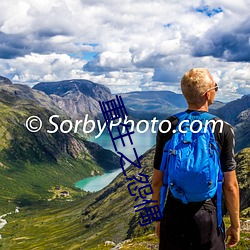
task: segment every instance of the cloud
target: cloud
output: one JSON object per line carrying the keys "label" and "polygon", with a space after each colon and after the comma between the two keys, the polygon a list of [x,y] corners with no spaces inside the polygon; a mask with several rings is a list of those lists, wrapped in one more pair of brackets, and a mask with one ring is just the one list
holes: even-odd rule
{"label": "cloud", "polygon": [[23,57],[20,57],[6,61],[7,60],[0,59],[0,62],[2,66],[1,72],[6,75],[10,75],[14,83],[22,83],[27,84],[31,86],[38,82],[45,81],[55,81],[65,79],[74,78],[76,69],[80,70],[86,62],[85,60],[75,59],[66,54],[58,54],[54,53],[46,55],[42,55],[34,53],[32,53]]}
{"label": "cloud", "polygon": [[[248,0],[231,1],[213,0],[209,1],[205,0],[180,2],[173,0],[147,0],[129,1],[105,0],[101,1],[91,0],[42,0],[11,0],[0,2],[0,44],[1,72],[16,82],[32,84],[47,79],[59,80],[73,78],[84,78],[107,85],[114,92],[124,92],[132,90],[170,90],[180,91],[179,86],[180,79],[187,70],[193,67],[207,67],[219,81],[221,89],[229,94],[225,99],[234,98],[248,92],[249,78],[246,73],[249,68],[250,48],[249,36],[250,32],[250,16],[249,12],[250,4]],[[227,95],[217,94],[222,99]]]}
{"label": "cloud", "polygon": [[231,30],[223,31],[221,27],[217,27],[212,31],[208,31],[204,36],[197,40],[193,51],[193,55],[198,57],[211,55],[215,57],[223,59],[227,61],[246,62],[250,62],[250,43],[249,39],[250,35],[250,18],[238,24],[238,27]]}

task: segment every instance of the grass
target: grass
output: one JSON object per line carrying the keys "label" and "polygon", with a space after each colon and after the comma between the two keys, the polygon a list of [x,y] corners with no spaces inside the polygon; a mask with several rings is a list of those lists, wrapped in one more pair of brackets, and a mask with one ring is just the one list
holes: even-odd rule
{"label": "grass", "polygon": [[[122,243],[119,249],[122,250],[154,250],[158,249],[159,240],[158,239],[153,231],[149,232],[144,236],[133,238],[130,240],[122,242]],[[237,250],[248,250],[250,247],[250,231],[242,231],[241,233],[241,237],[240,241],[236,247],[230,249]],[[89,249],[92,250],[100,250],[105,249],[109,250],[113,248],[110,246],[105,246],[105,242],[95,247]],[[225,217],[224,220],[227,228],[229,225],[230,221],[228,217]],[[247,221],[247,218],[243,219]]]}
{"label": "grass", "polygon": [[21,208],[20,213],[11,215],[6,218],[8,223],[0,232],[3,238],[0,242],[2,249],[23,249],[27,250],[32,249],[78,249],[84,241],[83,233],[84,229],[83,225],[81,223],[81,218],[82,200],[78,199],[76,201],[68,202],[65,200],[57,200],[30,207]]}

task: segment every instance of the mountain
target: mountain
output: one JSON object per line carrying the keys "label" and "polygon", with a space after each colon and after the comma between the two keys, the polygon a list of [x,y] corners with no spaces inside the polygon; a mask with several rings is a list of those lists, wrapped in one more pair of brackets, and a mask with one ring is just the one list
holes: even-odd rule
{"label": "mountain", "polygon": [[[124,245],[124,249],[157,249],[157,245],[158,241],[156,235],[146,236],[150,233],[154,233],[154,223],[143,227],[137,223],[140,219],[139,212],[135,213],[133,206],[143,201],[134,202],[135,197],[131,197],[127,187],[130,182],[121,173],[106,187],[102,190],[94,193],[87,194],[83,197],[71,202],[52,202],[31,208],[22,208],[19,214],[8,217],[8,224],[4,227],[2,243],[3,249],[24,249],[28,250],[35,249],[53,249],[57,250],[76,249],[89,249],[94,250],[111,249],[112,247],[105,246],[104,241],[112,241],[116,244]],[[249,208],[249,188],[250,148],[243,150],[236,155],[238,166],[237,172],[241,191],[241,210],[244,211]],[[154,147],[144,154],[141,162],[142,168],[141,170],[131,165],[126,171],[128,177],[136,176],[139,172],[148,175],[151,183],[152,171],[152,165],[154,154]],[[249,237],[249,228],[248,231],[244,231],[241,236],[240,249],[246,249],[247,241]],[[146,199],[152,199],[149,194]],[[228,227],[228,218],[226,218],[226,223]],[[139,183],[138,188],[144,185]],[[247,220],[242,217],[242,221]]]}
{"label": "mountain", "polygon": [[[121,95],[125,105],[128,110],[129,114],[133,117],[139,119],[152,119],[154,116],[158,119],[164,119],[169,116],[187,109],[187,104],[185,99],[182,94],[177,94],[173,92],[169,91],[135,91],[137,92],[132,92],[117,94]],[[216,101],[213,105],[209,106],[211,110],[215,110],[225,105],[224,103]]]}
{"label": "mountain", "polygon": [[248,108],[240,113],[238,116],[236,121],[237,123],[235,127],[235,134],[236,140],[235,151],[237,152],[242,149],[248,147],[250,147],[250,108]]}
{"label": "mountain", "polygon": [[179,94],[169,91],[138,91],[136,92],[122,93],[120,94],[124,102],[125,106],[128,110],[128,113],[133,117],[139,119],[152,119],[154,116],[158,119],[163,119],[170,115],[178,112],[186,108],[187,106],[186,102],[183,95]]}
{"label": "mountain", "polygon": [[[42,91],[51,97],[58,107],[65,111],[70,117],[76,120],[81,118],[88,114],[90,118],[103,119],[100,109],[98,101],[107,101],[114,98],[109,89],[103,85],[94,83],[88,80],[75,79],[71,80],[67,80],[55,82],[40,82],[32,88],[34,89]],[[126,108],[129,114],[129,116],[135,119],[152,119],[153,117],[157,117],[157,119],[163,119],[172,114],[182,111],[188,107],[182,94],[177,94],[170,91],[136,91],[138,92],[120,93],[116,94],[122,96]],[[216,102],[210,108],[214,110],[223,106],[224,104],[220,102]]]}
{"label": "mountain", "polygon": [[220,101],[214,101],[214,103],[213,104],[209,106],[209,110],[210,112],[214,112],[214,110],[216,110],[223,107],[223,106],[226,104]]}
{"label": "mountain", "polygon": [[216,110],[214,113],[221,118],[228,122],[232,125],[235,126],[238,122],[238,120],[237,119],[241,112],[250,108],[250,93],[249,95],[245,95],[243,96],[239,99],[232,101],[228,103],[222,107]]}
{"label": "mountain", "polygon": [[235,151],[237,152],[242,149],[248,147],[250,147],[250,115],[250,95],[245,95],[241,97],[241,98],[228,103],[222,107],[218,109],[213,111],[214,114],[228,122],[233,126],[234,126],[236,143],[235,146]]}
{"label": "mountain", "polygon": [[[8,210],[9,208],[17,205],[32,204],[37,201],[46,199],[52,196],[50,190],[57,186],[62,186],[74,189],[74,183],[93,174],[100,174],[120,167],[120,161],[118,156],[111,152],[94,143],[87,141],[78,134],[68,133],[64,133],[59,130],[55,133],[48,133],[47,130],[54,130],[55,127],[49,121],[49,117],[56,114],[60,118],[53,120],[59,128],[64,119],[70,119],[67,115],[55,105],[54,101],[44,93],[40,91],[34,90],[25,85],[11,84],[0,84],[0,179],[2,194],[0,198],[0,212]],[[35,133],[30,132],[26,127],[26,120],[31,116],[39,116],[43,124],[41,130]],[[37,126],[37,123],[33,123],[32,126]]]}
{"label": "mountain", "polygon": [[9,79],[4,77],[0,76],[0,85],[3,84],[13,84]]}
{"label": "mountain", "polygon": [[74,119],[82,119],[87,113],[90,118],[101,118],[102,116],[99,105],[98,101],[107,101],[112,99],[111,93],[109,89],[103,85],[94,83],[87,80],[74,79],[72,80],[68,80],[56,82],[43,82],[39,83],[33,87],[33,89],[42,91],[51,97],[58,107],[64,111],[70,117]]}

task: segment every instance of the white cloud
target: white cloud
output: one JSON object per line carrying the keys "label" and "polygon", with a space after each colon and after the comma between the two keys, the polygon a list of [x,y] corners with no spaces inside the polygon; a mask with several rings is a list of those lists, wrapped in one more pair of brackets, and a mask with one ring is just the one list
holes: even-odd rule
{"label": "white cloud", "polygon": [[20,57],[13,59],[9,60],[6,64],[6,60],[0,59],[0,63],[5,66],[2,66],[2,74],[8,75],[12,76],[11,80],[15,83],[22,83],[26,84],[33,85],[38,82],[45,81],[56,81],[71,78],[72,75],[75,69],[80,70],[86,62],[86,61],[78,59],[72,58],[66,54],[58,54],[54,53],[47,55],[42,55],[33,53],[24,57]]}
{"label": "white cloud", "polygon": [[[223,46],[224,38],[216,39],[222,34],[236,34],[244,21],[250,18],[249,12],[250,4],[248,0],[231,1],[214,0],[210,1],[195,0],[180,2],[173,0],[166,1],[162,0],[140,0],[136,1],[126,0],[121,1],[113,0],[105,0],[101,1],[91,0],[10,0],[0,2],[0,41],[1,57],[7,59],[1,59],[1,73],[12,78],[16,82],[27,83],[31,84],[40,81],[59,80],[73,78],[84,78],[107,85],[114,92],[125,92],[131,90],[149,90],[158,89],[179,91],[179,81],[184,72],[193,67],[207,67],[219,81],[220,87],[226,95],[218,93],[218,97],[227,100],[248,92],[249,88],[249,62],[233,62],[235,57],[231,54],[239,52]],[[99,53],[92,61],[86,64],[82,54],[87,51]],[[196,57],[193,56],[195,50],[198,50]],[[219,7],[223,10],[216,14]],[[234,40],[239,42],[241,36]],[[245,51],[248,45],[244,43]],[[236,58],[243,58],[241,54]],[[203,51],[203,55],[199,54]]]}

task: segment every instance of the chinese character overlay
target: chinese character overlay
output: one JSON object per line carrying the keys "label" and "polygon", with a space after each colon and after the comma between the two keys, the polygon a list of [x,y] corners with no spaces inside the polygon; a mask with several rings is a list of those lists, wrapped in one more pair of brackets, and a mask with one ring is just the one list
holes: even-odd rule
{"label": "chinese character overlay", "polygon": [[[140,173],[136,176],[131,177],[127,177],[126,172],[123,165],[124,159],[137,168],[140,169],[142,168],[140,161],[142,154],[139,158],[136,150],[134,147],[133,150],[135,155],[136,161],[132,161],[126,156],[122,153],[118,151],[115,142],[116,140],[121,139],[123,147],[125,146],[124,137],[128,136],[131,145],[133,145],[131,135],[135,132],[129,130],[130,126],[120,122],[118,126],[115,126],[118,135],[113,136],[112,131],[113,126],[112,121],[119,119],[126,119],[127,112],[121,96],[116,96],[116,98],[105,102],[99,102],[100,107],[110,135],[115,150],[120,157],[120,163],[124,176],[126,176],[126,180],[130,181],[127,186],[129,194],[133,197],[135,202],[140,198],[143,199],[143,203],[134,206],[134,209],[139,208],[134,212],[139,212],[142,220],[138,221],[141,226],[145,226],[149,224],[153,221],[161,219],[162,217],[159,206],[158,204],[154,204],[148,207],[149,203],[157,203],[157,201],[147,200],[147,195],[153,194],[153,190],[148,178],[150,176]],[[120,125],[125,127],[125,133],[121,133]],[[143,186],[139,186],[139,184],[143,184]]]}

